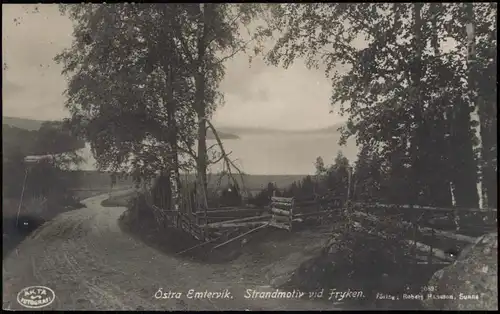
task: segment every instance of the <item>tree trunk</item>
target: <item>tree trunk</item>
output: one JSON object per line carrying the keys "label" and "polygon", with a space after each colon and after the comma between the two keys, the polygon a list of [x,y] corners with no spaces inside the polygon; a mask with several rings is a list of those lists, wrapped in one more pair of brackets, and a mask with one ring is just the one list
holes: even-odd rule
{"label": "tree trunk", "polygon": [[[483,74],[488,79],[483,79],[480,87],[475,81],[479,79],[477,75],[474,51],[475,39],[474,33],[475,27],[475,18],[472,3],[466,3],[468,27],[470,32],[469,39],[468,62],[469,70],[469,84],[470,94],[474,101],[478,112],[480,126],[481,150],[482,197],[484,206],[491,208],[497,208],[498,185],[497,180],[497,127],[496,108],[497,104],[496,89],[496,53],[494,56],[494,67],[487,65],[486,70]],[[474,92],[478,90],[484,90],[482,97],[478,97]],[[492,41],[497,41],[492,34]]]}
{"label": "tree trunk", "polygon": [[198,209],[204,211],[208,206],[206,197],[207,195],[207,159],[206,132],[205,109],[204,99],[205,81],[204,75],[197,75],[197,107],[196,109],[198,121],[198,127],[197,172],[197,205],[202,207]]}
{"label": "tree trunk", "polygon": [[450,171],[456,206],[461,207],[479,207],[479,198],[477,188],[478,177],[477,174],[477,161],[474,153],[472,140],[473,134],[470,119],[470,108],[467,102],[459,95],[450,99],[453,105],[450,121],[450,159],[451,171]]}
{"label": "tree trunk", "polygon": [[[496,118],[491,109],[492,106],[483,99],[478,99],[478,107],[480,123],[481,151],[481,162],[482,184],[483,206],[490,208],[497,208],[498,204],[497,201],[498,194],[497,167],[497,123]],[[494,105],[496,106],[496,101]]]}
{"label": "tree trunk", "polygon": [[[177,108],[174,97],[173,68],[171,63],[168,68],[167,77],[167,85],[168,89],[167,94],[167,108],[169,132],[169,136],[168,140],[170,153],[169,160],[169,167],[170,197],[170,209],[179,212],[180,208],[180,179],[178,158],[177,141],[178,134],[177,127],[176,114]],[[174,220],[173,222],[176,227],[178,226],[178,216],[174,214]]]}
{"label": "tree trunk", "polygon": [[174,79],[175,69],[181,65],[179,57],[175,48],[175,44],[173,40],[173,34],[169,34],[172,22],[167,11],[165,11],[164,22],[165,37],[168,38],[168,45],[170,49],[167,49],[166,56],[162,59],[163,63],[163,69],[166,75],[166,97],[164,98],[167,111],[167,123],[168,127],[167,136],[167,140],[169,148],[168,165],[169,191],[169,204],[167,204],[170,210],[176,211],[178,215],[173,215],[173,222],[174,226],[178,227],[178,222],[180,207],[180,180],[178,156],[178,129],[176,117],[177,111],[177,104],[174,96],[175,90]]}
{"label": "tree trunk", "polygon": [[[428,156],[426,163],[427,169],[429,169],[428,175],[429,197],[429,206],[446,207],[452,207],[452,197],[450,187],[451,178],[450,177],[451,171],[449,161],[450,156],[449,151],[448,139],[445,134],[448,133],[445,117],[443,113],[437,110],[429,119],[429,124],[432,124],[431,129],[431,134],[429,137],[427,142],[428,146],[427,150]],[[444,108],[445,104],[441,102],[431,103],[431,105],[437,108]]]}
{"label": "tree trunk", "polygon": [[468,56],[468,64],[469,72],[468,79],[469,91],[468,100],[464,101],[461,97],[454,101],[455,105],[454,109],[455,117],[452,122],[454,131],[452,135],[453,139],[454,163],[453,161],[455,175],[453,183],[455,190],[456,207],[479,207],[479,198],[477,188],[477,163],[472,141],[473,131],[471,125],[471,108],[474,108],[475,96],[473,76],[472,74],[474,70],[471,62],[474,54],[469,51]]}
{"label": "tree trunk", "polygon": [[413,5],[414,11],[414,31],[414,41],[413,45],[415,50],[415,56],[412,61],[411,86],[413,86],[413,93],[412,102],[414,121],[416,126],[411,141],[412,176],[411,179],[411,196],[410,203],[415,204],[419,204],[425,197],[423,194],[425,190],[425,184],[422,178],[427,174],[424,168],[426,163],[422,160],[423,154],[423,146],[422,144],[424,140],[423,135],[425,124],[422,107],[420,82],[422,77],[421,54],[422,56],[422,35],[421,28],[422,24],[421,15],[422,3],[416,3]]}
{"label": "tree trunk", "polygon": [[206,137],[206,113],[205,92],[206,84],[205,61],[205,57],[207,46],[208,36],[208,29],[207,25],[210,18],[211,8],[211,4],[200,4],[200,13],[201,17],[199,23],[199,28],[200,32],[197,45],[198,54],[197,55],[197,67],[195,77],[196,94],[195,105],[198,121],[198,139],[197,172],[197,205],[201,207],[198,210],[206,211],[207,205],[207,164],[208,160],[207,156]]}

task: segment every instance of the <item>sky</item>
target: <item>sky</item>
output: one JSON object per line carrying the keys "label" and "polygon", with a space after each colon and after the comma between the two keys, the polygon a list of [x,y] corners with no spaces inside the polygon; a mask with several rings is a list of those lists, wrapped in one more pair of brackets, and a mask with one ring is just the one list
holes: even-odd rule
{"label": "sky", "polygon": [[[337,113],[329,113],[331,109],[329,98],[331,94],[331,85],[321,70],[307,69],[303,61],[297,61],[289,70],[267,65],[260,59],[253,60],[251,68],[248,61],[248,56],[241,54],[226,63],[226,76],[220,87],[225,95],[225,105],[219,108],[213,118],[214,124],[221,126],[254,127],[285,129],[312,129],[326,127],[343,121]],[[2,9],[2,57],[9,69],[3,72],[3,115],[42,120],[54,120],[61,119],[69,115],[64,106],[65,99],[62,94],[66,87],[66,79],[60,74],[62,67],[52,60],[57,53],[72,44],[72,24],[68,18],[60,15],[57,5],[51,4],[38,5],[40,9],[38,14],[27,13],[34,5],[3,4]]]}

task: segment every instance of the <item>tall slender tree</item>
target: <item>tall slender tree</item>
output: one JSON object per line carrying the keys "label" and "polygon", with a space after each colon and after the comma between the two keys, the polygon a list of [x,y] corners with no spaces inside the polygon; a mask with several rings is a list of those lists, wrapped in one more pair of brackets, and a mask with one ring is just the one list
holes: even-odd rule
{"label": "tall slender tree", "polygon": [[[486,6],[480,4],[466,3],[464,5],[466,20],[467,50],[468,82],[469,100],[477,110],[480,124],[481,156],[482,190],[483,206],[497,208],[497,148],[496,137],[497,133],[496,112],[496,69],[496,62],[497,54],[495,53],[496,47],[496,19],[492,18],[496,11],[496,3]],[[479,25],[479,37],[483,40],[476,44],[476,31]],[[476,10],[481,18],[476,22]],[[483,19],[488,15],[491,19]]]}
{"label": "tall slender tree", "polygon": [[256,4],[207,4],[194,4],[178,5],[183,9],[178,11],[181,23],[175,24],[174,31],[182,49],[183,53],[193,72],[194,88],[194,98],[193,105],[197,120],[197,154],[196,158],[197,182],[197,197],[199,206],[206,209],[207,203],[207,168],[209,164],[206,141],[207,133],[207,122],[210,118],[217,104],[223,100],[222,94],[218,91],[218,87],[224,75],[224,62],[240,52],[244,52],[251,45],[256,48],[261,47],[261,39],[270,35],[263,27],[256,27],[249,38],[245,38],[241,32],[248,27],[251,21],[262,13],[262,7]]}

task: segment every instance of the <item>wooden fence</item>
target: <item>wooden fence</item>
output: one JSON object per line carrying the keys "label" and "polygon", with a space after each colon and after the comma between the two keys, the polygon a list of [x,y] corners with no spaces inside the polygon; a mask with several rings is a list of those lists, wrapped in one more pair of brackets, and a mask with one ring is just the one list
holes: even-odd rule
{"label": "wooden fence", "polygon": [[[148,199],[156,215],[162,215],[169,224],[190,234],[197,239],[207,244],[221,238],[224,242],[215,246],[218,247],[224,245],[261,228],[268,226],[289,231],[294,230],[294,224],[301,223],[307,220],[322,220],[326,217],[337,219],[343,211],[348,210],[352,213],[358,227],[366,223],[370,224],[379,223],[381,219],[388,217],[398,217],[395,221],[403,226],[408,230],[408,234],[401,235],[409,244],[417,262],[433,264],[440,263],[450,263],[455,259],[447,255],[441,247],[454,243],[462,245],[473,244],[477,237],[485,233],[482,216],[489,217],[490,222],[494,221],[491,226],[496,225],[496,209],[483,210],[479,209],[444,208],[425,206],[396,205],[373,203],[351,203],[330,194],[305,200],[285,197],[271,197],[269,208],[225,208],[209,209],[205,212],[190,210],[173,211],[162,208],[162,204],[152,204],[152,197],[146,193]],[[478,226],[467,226],[472,221]],[[474,218],[477,213],[481,218]],[[473,228],[477,229],[476,233],[472,232]],[[228,234],[233,238],[228,240]]]}
{"label": "wooden fence", "polygon": [[303,222],[309,220],[322,221],[326,216],[330,216],[341,209],[345,206],[344,200],[338,197],[332,196],[315,199],[305,200],[295,200],[294,206],[293,219],[294,222]]}
{"label": "wooden fence", "polygon": [[[496,209],[448,208],[426,206],[367,203],[352,203],[352,212],[359,222],[365,222],[378,223],[386,217],[395,217],[394,223],[399,224],[407,230],[406,234],[401,234],[410,246],[416,264],[450,264],[457,258],[456,254],[468,245],[475,243],[477,237],[496,229]],[[446,251],[453,247],[455,251],[453,255]]]}
{"label": "wooden fence", "polygon": [[195,215],[197,224],[200,225],[226,221],[231,220],[256,216],[262,215],[267,213],[267,210],[264,208],[238,208],[230,207],[225,209],[217,209],[215,210],[211,209],[206,212],[197,212]]}
{"label": "wooden fence", "polygon": [[269,225],[278,228],[287,230],[292,231],[294,204],[294,198],[276,197],[273,196],[271,199],[270,209],[271,213],[271,219]]}
{"label": "wooden fence", "polygon": [[[425,206],[395,205],[387,204],[347,203],[343,200],[332,196],[312,200],[298,201],[294,198],[272,197],[270,205],[271,219],[269,225],[276,228],[292,231],[294,223],[299,223],[311,218],[315,219],[327,216],[335,218],[339,216],[340,211],[349,210],[352,214],[358,228],[367,223],[376,224],[381,223],[381,219],[390,218],[395,218],[394,222],[408,231],[401,235],[411,249],[411,254],[417,264],[448,264],[453,262],[457,256],[448,254],[447,248],[454,247],[461,248],[474,243],[478,237],[495,229],[497,209],[448,208]],[[440,229],[435,226],[437,220],[440,224]]]}

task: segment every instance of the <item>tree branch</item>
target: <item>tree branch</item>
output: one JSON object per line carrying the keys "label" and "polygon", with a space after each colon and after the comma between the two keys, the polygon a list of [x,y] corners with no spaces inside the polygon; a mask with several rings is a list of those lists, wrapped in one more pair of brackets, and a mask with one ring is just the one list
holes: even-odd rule
{"label": "tree branch", "polygon": [[216,144],[218,143],[214,144],[207,148],[207,152],[208,151],[219,144]]}
{"label": "tree branch", "polygon": [[218,58],[215,58],[218,59],[218,60],[216,64],[220,64],[236,55],[238,53],[245,49],[248,45],[250,43],[256,39],[254,38],[253,38],[249,40],[242,45],[238,46],[240,47],[236,49],[234,49],[232,53],[220,59]]}
{"label": "tree branch", "polygon": [[177,146],[178,149],[183,152],[189,155],[193,158],[196,159],[197,157],[197,155],[187,142],[185,138],[184,137],[180,137],[182,142],[186,145],[186,148],[183,148],[178,145]]}
{"label": "tree branch", "polygon": [[228,169],[227,173],[229,177],[233,182],[234,185],[239,189],[239,185],[237,181],[234,177],[231,172],[231,167],[233,167],[239,174],[242,181],[243,189],[246,193],[248,192],[245,186],[244,181],[243,174],[239,168],[234,165],[233,161],[232,161],[227,157],[228,155],[225,151],[221,140],[215,128],[214,127],[208,119],[204,118],[203,118],[209,126],[211,129],[221,150],[222,154],[222,158],[223,158]]}
{"label": "tree branch", "polygon": [[213,161],[209,161],[208,163],[209,165],[211,164],[215,164],[219,162],[223,159],[231,154],[233,152],[230,152],[225,155],[223,153],[217,160]]}

